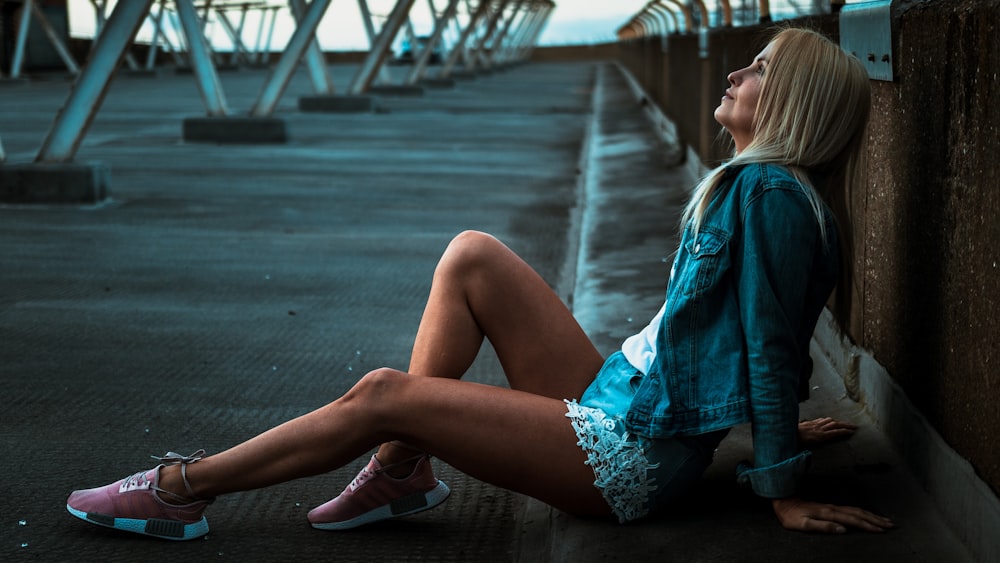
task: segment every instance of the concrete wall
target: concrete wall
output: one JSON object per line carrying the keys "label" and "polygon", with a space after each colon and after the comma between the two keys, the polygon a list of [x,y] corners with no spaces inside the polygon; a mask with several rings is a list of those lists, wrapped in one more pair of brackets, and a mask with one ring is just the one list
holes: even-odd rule
{"label": "concrete wall", "polygon": [[[852,304],[850,339],[873,355],[947,443],[966,459],[994,492],[1000,491],[1000,184],[1000,38],[1000,0],[902,0],[893,8],[894,82],[873,81],[873,112],[869,138],[866,182],[854,201],[857,281]],[[619,44],[619,58],[664,113],[675,121],[680,136],[707,166],[715,164],[730,151],[717,143],[719,126],[710,118],[726,86],[726,73],[747,64],[771,31],[769,26],[713,30],[708,59],[699,59],[695,35],[669,35],[665,53],[660,37]],[[796,21],[837,38],[837,15]]]}
{"label": "concrete wall", "polygon": [[619,51],[616,43],[602,43],[600,44],[582,45],[541,46],[534,49],[531,54],[531,60],[538,62],[571,62],[605,60],[615,60]]}

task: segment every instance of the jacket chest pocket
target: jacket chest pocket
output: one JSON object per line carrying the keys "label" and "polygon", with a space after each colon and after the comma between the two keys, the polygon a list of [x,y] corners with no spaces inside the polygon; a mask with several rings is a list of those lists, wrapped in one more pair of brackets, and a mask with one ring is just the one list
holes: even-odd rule
{"label": "jacket chest pocket", "polygon": [[725,251],[729,237],[725,232],[704,225],[696,236],[688,238],[684,246],[685,256],[683,271],[679,281],[683,284],[679,289],[686,295],[697,295],[716,285],[728,267],[728,256]]}

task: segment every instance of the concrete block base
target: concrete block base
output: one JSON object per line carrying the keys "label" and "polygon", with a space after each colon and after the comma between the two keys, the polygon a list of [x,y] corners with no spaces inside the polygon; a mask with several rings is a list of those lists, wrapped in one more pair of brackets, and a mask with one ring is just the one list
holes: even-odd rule
{"label": "concrete block base", "polygon": [[369,96],[354,96],[324,95],[322,96],[308,96],[300,97],[298,105],[300,111],[307,112],[352,113],[362,113],[373,112],[375,108],[374,99]]}
{"label": "concrete block base", "polygon": [[62,203],[89,204],[101,202],[108,197],[110,182],[110,170],[106,165],[99,163],[28,163],[24,164],[0,164],[0,203]]}
{"label": "concrete block base", "polygon": [[387,96],[410,97],[417,97],[425,95],[422,87],[414,85],[374,85],[369,88],[369,93],[377,95]]}
{"label": "concrete block base", "polygon": [[282,143],[287,142],[287,134],[284,120],[270,117],[197,117],[183,120],[183,140],[187,142],[200,142],[226,144],[251,144]]}
{"label": "concrete block base", "polygon": [[426,78],[421,81],[422,85],[429,88],[444,89],[450,89],[455,87],[455,80],[451,78]]}

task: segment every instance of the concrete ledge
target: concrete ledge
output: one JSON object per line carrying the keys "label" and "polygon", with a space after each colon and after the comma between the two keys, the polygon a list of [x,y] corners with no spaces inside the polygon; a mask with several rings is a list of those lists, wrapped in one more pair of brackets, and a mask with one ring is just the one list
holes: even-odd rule
{"label": "concrete ledge", "polygon": [[411,85],[374,85],[369,88],[369,93],[379,95],[388,96],[411,97],[418,97],[424,95],[424,90],[421,86]]}
{"label": "concrete ledge", "polygon": [[869,352],[858,347],[842,334],[829,310],[824,310],[817,324],[812,349],[829,363],[832,370],[843,377],[848,394],[860,402],[937,506],[952,529],[978,561],[1000,561],[1000,537],[995,532],[1000,529],[1000,501],[985,482],[978,477],[970,463],[951,448],[910,401],[903,390]]}
{"label": "concrete ledge", "polygon": [[105,165],[98,163],[77,164],[73,163],[27,163],[0,165],[0,202],[7,203],[98,203],[108,197],[110,181],[110,169]]}
{"label": "concrete ledge", "polygon": [[183,120],[183,140],[189,142],[210,142],[226,144],[287,143],[287,134],[284,120],[278,118],[264,117],[197,117]]}
{"label": "concrete ledge", "polygon": [[320,95],[322,96],[304,96],[299,98],[298,107],[300,111],[307,112],[352,113],[360,113],[373,112],[375,108],[374,98],[369,96]]}

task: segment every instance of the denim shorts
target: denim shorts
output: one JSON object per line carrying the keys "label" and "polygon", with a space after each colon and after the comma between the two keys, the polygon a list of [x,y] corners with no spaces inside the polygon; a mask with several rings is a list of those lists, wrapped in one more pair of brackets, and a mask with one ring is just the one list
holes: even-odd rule
{"label": "denim shorts", "polygon": [[715,450],[727,431],[720,431],[698,436],[681,436],[653,439],[630,434],[625,427],[625,416],[643,374],[629,363],[620,351],[608,358],[594,380],[578,401],[566,401],[569,418],[595,475],[595,483],[621,523],[638,519],[663,506],[686,491],[703,473],[710,464]]}

